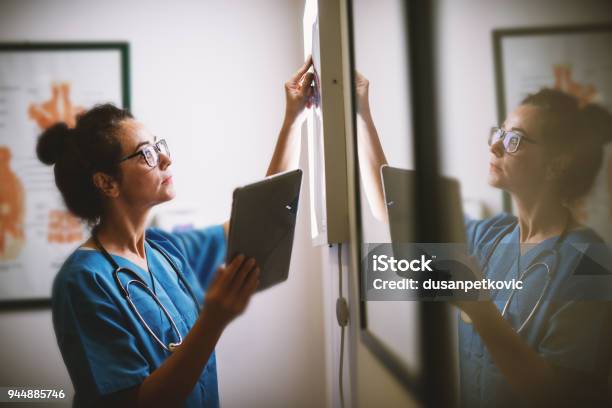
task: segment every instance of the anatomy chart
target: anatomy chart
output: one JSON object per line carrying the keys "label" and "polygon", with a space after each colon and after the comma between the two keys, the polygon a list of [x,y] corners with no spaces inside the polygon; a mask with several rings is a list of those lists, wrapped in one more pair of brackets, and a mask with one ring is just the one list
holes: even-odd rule
{"label": "anatomy chart", "polygon": [[73,127],[78,113],[98,103],[110,102],[119,106],[123,105],[122,56],[120,50],[80,49],[55,49],[25,45],[0,48],[0,301],[7,302],[46,299],[50,297],[53,278],[68,255],[87,238],[87,226],[67,211],[55,183],[53,166],[45,166],[37,159],[35,149],[38,136],[43,130],[60,121]]}

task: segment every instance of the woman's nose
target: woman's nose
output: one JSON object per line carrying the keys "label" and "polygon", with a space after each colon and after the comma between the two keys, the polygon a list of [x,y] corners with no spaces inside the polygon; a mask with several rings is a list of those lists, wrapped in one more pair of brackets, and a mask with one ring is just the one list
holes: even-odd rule
{"label": "woman's nose", "polygon": [[490,145],[490,152],[494,154],[497,157],[502,157],[505,151],[502,139],[497,140],[497,141]]}
{"label": "woman's nose", "polygon": [[159,167],[162,169],[164,169],[168,167],[172,162],[171,158],[167,155],[163,153],[159,153]]}

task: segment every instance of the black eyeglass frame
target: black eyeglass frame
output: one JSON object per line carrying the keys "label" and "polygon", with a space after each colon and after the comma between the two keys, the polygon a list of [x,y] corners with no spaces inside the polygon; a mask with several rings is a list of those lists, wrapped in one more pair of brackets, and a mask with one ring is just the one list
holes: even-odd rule
{"label": "black eyeglass frame", "polygon": [[[119,163],[141,155],[143,156],[148,166],[153,168],[159,164],[159,154],[161,153],[165,154],[170,158],[170,153],[167,143],[164,138],[152,144],[150,144],[137,151],[122,158],[117,162]],[[153,149],[155,157],[155,163],[151,163],[150,160],[145,153],[145,149]]]}

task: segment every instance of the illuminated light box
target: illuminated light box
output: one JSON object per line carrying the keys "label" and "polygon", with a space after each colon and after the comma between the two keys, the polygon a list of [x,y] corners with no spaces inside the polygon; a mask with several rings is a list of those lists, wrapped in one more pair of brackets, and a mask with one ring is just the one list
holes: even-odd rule
{"label": "illuminated light box", "polygon": [[307,117],[308,163],[312,243],[318,245],[349,241],[346,145],[346,118],[350,118],[349,104],[351,91],[343,88],[343,78],[349,78],[348,63],[345,41],[342,37],[339,22],[341,18],[340,2],[328,1],[306,0],[303,21],[305,58],[312,53],[315,77],[315,104]]}

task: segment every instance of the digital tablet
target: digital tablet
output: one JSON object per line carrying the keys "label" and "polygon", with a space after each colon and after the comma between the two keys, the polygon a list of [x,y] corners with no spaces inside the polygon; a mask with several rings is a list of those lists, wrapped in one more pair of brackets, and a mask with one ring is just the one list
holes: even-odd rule
{"label": "digital tablet", "polygon": [[[411,243],[416,242],[415,230],[416,214],[415,202],[416,175],[415,171],[383,165],[381,169],[385,199],[392,242],[397,243]],[[456,179],[441,176],[439,180],[440,184],[441,204],[442,214],[439,215],[439,220],[443,226],[444,241],[450,243],[466,243],[460,186]]]}
{"label": "digital tablet", "polygon": [[260,282],[258,291],[268,288],[287,279],[289,270],[302,176],[302,171],[297,169],[268,177],[264,180],[235,189],[233,195],[233,202],[228,237],[228,244],[226,260],[228,265],[237,254],[244,254],[247,258],[254,257],[260,269]]}

